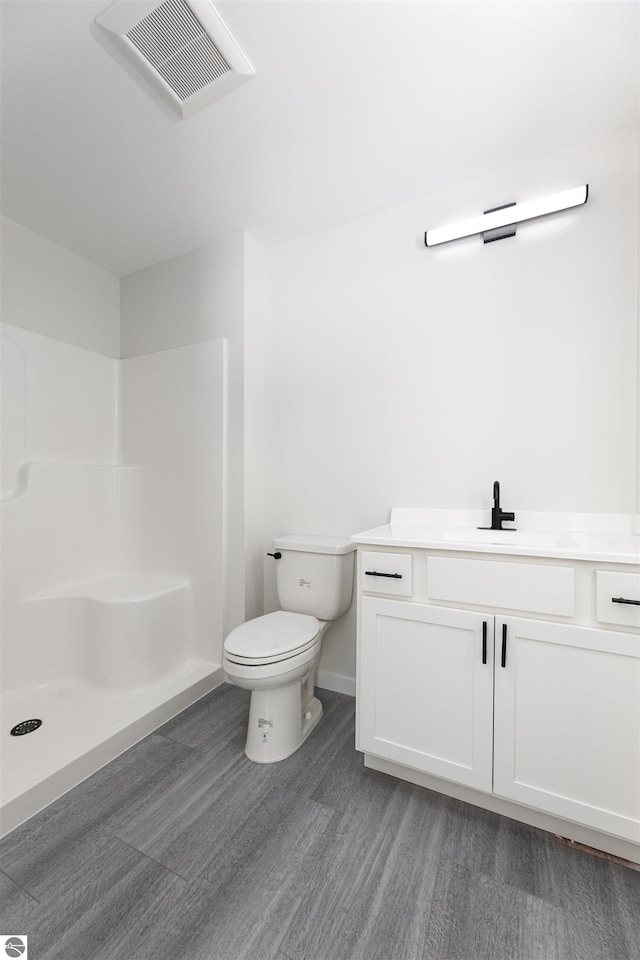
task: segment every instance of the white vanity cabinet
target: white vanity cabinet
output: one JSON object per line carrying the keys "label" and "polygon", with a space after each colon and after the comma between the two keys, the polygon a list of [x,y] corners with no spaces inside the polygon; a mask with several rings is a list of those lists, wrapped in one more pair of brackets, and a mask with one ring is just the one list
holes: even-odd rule
{"label": "white vanity cabinet", "polygon": [[360,605],[361,629],[358,700],[360,749],[441,777],[488,791],[492,790],[493,655],[493,618],[465,610],[455,610],[395,600],[363,597]]}
{"label": "white vanity cabinet", "polygon": [[501,796],[633,841],[640,839],[640,638],[632,635],[577,626],[508,617],[496,617],[493,792]]}
{"label": "white vanity cabinet", "polygon": [[[400,550],[359,547],[357,719],[357,748],[364,752],[367,765],[550,830],[588,845],[640,862],[640,662],[637,604],[628,603],[640,592],[640,569],[635,565],[603,565],[559,558],[511,557],[426,549]],[[616,601],[619,593],[628,598],[624,605]]]}

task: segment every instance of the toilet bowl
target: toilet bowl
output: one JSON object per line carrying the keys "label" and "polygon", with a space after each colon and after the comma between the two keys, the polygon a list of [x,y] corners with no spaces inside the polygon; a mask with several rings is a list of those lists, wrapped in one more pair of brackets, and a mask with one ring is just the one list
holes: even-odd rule
{"label": "toilet bowl", "polygon": [[[233,631],[225,642],[223,665],[227,678],[240,687],[252,691],[245,751],[248,758],[256,762],[267,763],[279,761],[294,753],[322,718],[322,705],[314,695],[313,681],[315,668],[321,649],[322,638],[328,626],[328,622],[321,622],[309,616],[280,611],[247,622]],[[274,641],[277,637],[277,652],[274,652]]]}
{"label": "toilet bowl", "polygon": [[353,544],[343,538],[327,537],[288,537],[275,540],[278,594],[281,601],[286,600],[286,608],[248,621],[231,631],[224,643],[223,668],[229,681],[251,692],[245,753],[250,760],[261,763],[271,763],[285,759],[298,749],[319,722],[323,712],[321,702],[315,697],[314,678],[324,635],[335,618],[345,611],[351,600],[353,577]]}

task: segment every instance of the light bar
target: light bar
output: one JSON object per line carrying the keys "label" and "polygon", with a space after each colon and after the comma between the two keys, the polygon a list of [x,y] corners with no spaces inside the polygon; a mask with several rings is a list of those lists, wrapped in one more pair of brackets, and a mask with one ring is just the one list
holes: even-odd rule
{"label": "light bar", "polygon": [[444,227],[428,230],[425,234],[425,246],[431,247],[442,243],[535,218],[586,203],[588,196],[588,184],[587,184],[538,199],[513,205]]}

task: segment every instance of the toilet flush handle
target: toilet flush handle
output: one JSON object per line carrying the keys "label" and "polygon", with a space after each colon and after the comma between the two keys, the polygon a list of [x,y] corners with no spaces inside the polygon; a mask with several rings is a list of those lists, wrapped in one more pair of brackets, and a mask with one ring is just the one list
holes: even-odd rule
{"label": "toilet flush handle", "polygon": [[282,555],[280,551],[273,553],[267,553],[267,556],[270,556],[277,560],[281,558]]}

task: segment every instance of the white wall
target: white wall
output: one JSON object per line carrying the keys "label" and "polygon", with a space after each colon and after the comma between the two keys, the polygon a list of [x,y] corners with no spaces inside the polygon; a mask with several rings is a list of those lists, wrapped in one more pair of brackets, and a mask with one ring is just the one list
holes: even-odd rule
{"label": "white wall", "polygon": [[[636,396],[637,403],[636,408],[636,486],[635,519],[634,532],[640,536],[640,332],[637,337]],[[640,253],[640,194],[637,201],[638,206],[637,213],[637,248]],[[638,326],[640,331],[640,279],[639,276],[637,292],[637,304]],[[640,157],[640,124],[637,131],[637,156]],[[640,159],[638,163],[640,168]]]}
{"label": "white wall", "polygon": [[2,217],[2,395],[1,399],[2,479],[2,678],[3,687],[42,682],[63,652],[51,638],[55,628],[39,616],[35,607],[18,603],[23,597],[55,584],[111,572],[118,563],[117,520],[113,494],[117,441],[116,399],[119,346],[119,281],[116,277],[8,219]]}
{"label": "white wall", "polygon": [[106,573],[118,561],[113,498],[113,465],[115,461],[117,360],[5,323],[0,324],[2,365],[1,391],[2,487],[2,570],[3,610],[6,615],[9,602],[57,582]]}
{"label": "white wall", "polygon": [[107,357],[7,323],[2,323],[2,402],[1,406],[2,458],[2,497],[11,494],[18,482],[17,468],[21,462],[42,461],[97,463],[114,463],[116,448],[116,396],[117,362]]}
{"label": "white wall", "polygon": [[1,217],[2,275],[2,319],[14,325],[116,359],[120,354],[119,281],[117,277],[70,252],[6,217]]}
{"label": "white wall", "polygon": [[[11,390],[11,402],[4,405],[3,436],[3,486],[5,495],[16,486],[16,464],[25,458],[117,461],[136,452],[130,429],[122,450],[123,403],[116,409],[118,364],[112,365],[108,410],[104,410],[98,354],[123,358],[125,392],[132,403],[131,375],[137,357],[143,370],[146,356],[225,338],[228,343],[224,446],[227,452],[226,618],[225,631],[262,611],[262,472],[263,400],[262,362],[263,284],[262,251],[242,233],[131,275],[121,280],[14,222],[2,218],[3,273],[2,317],[31,338],[30,379],[43,388],[24,394],[24,358],[18,345],[8,340],[2,379]],[[108,456],[102,451],[104,418],[110,419]],[[75,366],[64,358],[75,348],[84,357]],[[37,412],[23,410],[26,396],[29,405],[39,404]],[[122,473],[123,483],[133,483],[136,474]],[[167,399],[176,385],[169,376]],[[31,448],[25,448],[27,431]]]}
{"label": "white wall", "polygon": [[59,645],[54,639],[55,628],[34,605],[20,603],[25,597],[61,583],[107,574],[118,564],[117,519],[113,494],[114,483],[116,360],[4,322],[1,326],[2,377],[1,382],[2,434],[2,500],[0,514],[2,641],[1,648],[3,689],[41,683],[60,670],[70,646],[65,636]]}
{"label": "white wall", "polygon": [[[252,615],[261,612],[262,600],[260,555],[262,551],[261,509],[253,509],[253,494],[245,496],[247,461],[251,461],[249,487],[261,494],[262,350],[254,346],[260,337],[262,272],[261,251],[243,234],[236,234],[224,240],[158,264],[121,279],[122,356],[127,358],[221,338],[228,343],[227,377],[227,492],[225,633]],[[247,437],[244,430],[247,410],[251,421]],[[259,610],[255,594],[259,593]]]}
{"label": "white wall", "polygon": [[245,619],[251,619],[263,613],[264,595],[264,461],[264,357],[265,341],[264,318],[264,258],[262,249],[245,235],[244,316],[244,545],[245,567]]}
{"label": "white wall", "polygon": [[139,465],[140,469],[126,473],[122,479],[122,567],[188,578],[193,597],[195,652],[202,659],[221,663],[223,632],[224,536],[224,428],[226,384],[226,342],[214,340],[122,360],[122,449],[124,462]]}
{"label": "white wall", "polygon": [[[636,396],[638,316],[638,142],[636,129],[627,129],[461,186],[280,247],[268,254],[268,315],[265,360],[266,539],[289,532],[347,535],[386,522],[391,506],[489,508],[493,479],[501,480],[504,509],[631,513],[635,507],[637,427]],[[423,246],[424,229],[466,218],[503,203],[533,198],[586,182],[591,186],[587,206],[519,226],[516,238],[486,245],[477,236],[429,250]],[[327,636],[320,667],[325,671],[354,676],[355,626],[353,609]],[[266,566],[266,609],[276,608],[272,569]]]}
{"label": "white wall", "polygon": [[[0,514],[2,641],[0,652],[3,690],[83,676],[83,665],[92,664],[90,675],[99,684],[125,676],[146,682],[190,659],[220,664],[223,637],[225,341],[216,340],[118,361],[6,323],[2,323],[2,441],[3,493]],[[189,582],[179,595],[131,605],[101,605],[97,621],[83,600],[82,582],[122,573],[165,574],[164,583]],[[140,638],[130,669],[109,659],[133,623]],[[116,397],[120,385],[123,465],[116,464]],[[152,594],[159,581],[145,577],[129,577],[127,589]],[[155,653],[151,664],[140,655],[147,642]],[[42,603],[29,602],[43,593],[55,595]],[[108,671],[100,678],[99,664]],[[101,643],[109,650],[103,659]]]}
{"label": "white wall", "polygon": [[[11,324],[2,323],[2,535],[3,681],[10,685],[41,681],[55,660],[60,667],[68,646],[63,629],[57,641],[36,607],[19,603],[24,597],[71,582],[126,571],[154,572],[189,580],[192,598],[194,646],[189,643],[189,652],[211,662],[220,662],[222,641],[226,391],[226,343],[221,339],[119,360],[65,342],[53,310],[49,336]],[[24,319],[17,296],[5,304],[4,315]],[[38,286],[40,262],[36,257],[29,268],[30,284]],[[56,271],[53,257],[45,269],[44,286]],[[63,266],[59,287],[67,280],[65,251],[59,251]],[[86,299],[87,327],[92,328],[91,299]],[[38,651],[49,637],[51,649],[44,659]],[[29,297],[26,269],[22,277],[27,302]],[[95,306],[99,315],[102,302],[96,295]]]}
{"label": "white wall", "polygon": [[121,354],[123,358],[141,355],[214,339],[225,338],[232,342],[240,330],[243,306],[244,234],[238,233],[218,243],[203,247],[121,278]]}

